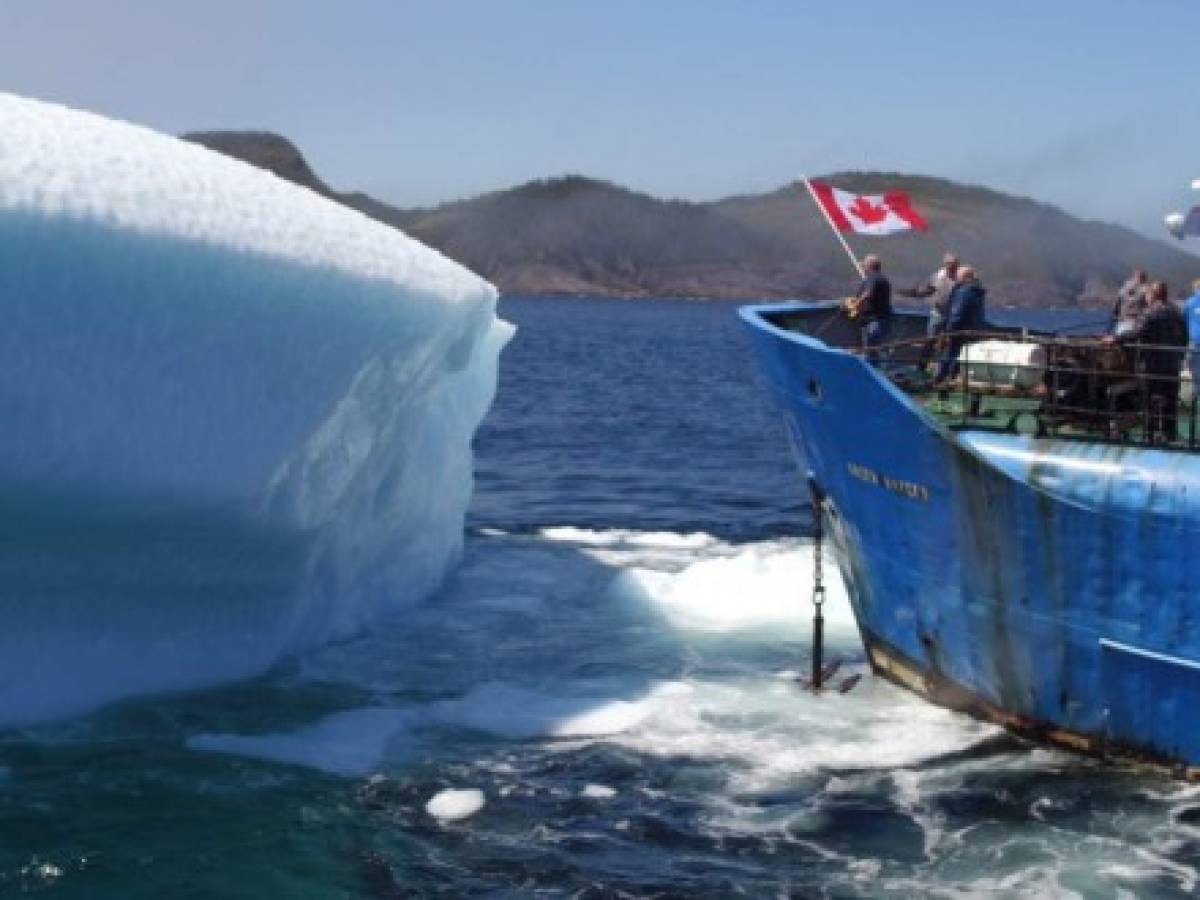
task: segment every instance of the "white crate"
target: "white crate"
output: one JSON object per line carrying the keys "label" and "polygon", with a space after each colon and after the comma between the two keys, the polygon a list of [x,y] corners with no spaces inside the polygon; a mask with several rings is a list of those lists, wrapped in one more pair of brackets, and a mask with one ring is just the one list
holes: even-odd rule
{"label": "white crate", "polygon": [[959,354],[959,364],[965,368],[969,385],[978,388],[1017,388],[1027,390],[1034,387],[1042,381],[1046,367],[1046,352],[1043,346],[1036,344],[998,340],[987,340],[963,346]]}

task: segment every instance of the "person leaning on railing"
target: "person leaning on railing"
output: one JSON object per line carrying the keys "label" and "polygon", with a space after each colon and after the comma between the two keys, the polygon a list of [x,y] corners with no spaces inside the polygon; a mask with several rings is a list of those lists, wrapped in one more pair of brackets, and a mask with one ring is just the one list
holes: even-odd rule
{"label": "person leaning on railing", "polygon": [[934,380],[935,385],[942,385],[954,376],[957,370],[959,352],[970,339],[970,333],[987,330],[985,311],[985,299],[986,291],[980,283],[975,270],[970,266],[961,266],[958,270],[956,284],[950,294],[947,317],[944,326],[942,339],[942,353]]}
{"label": "person leaning on railing", "polygon": [[1165,282],[1155,281],[1148,292],[1150,307],[1132,330],[1104,339],[1108,342],[1116,342],[1129,347],[1135,352],[1134,369],[1141,380],[1151,416],[1161,415],[1161,429],[1169,439],[1177,438],[1177,410],[1180,387],[1180,370],[1189,340],[1189,329],[1183,313],[1169,301],[1168,289]]}
{"label": "person leaning on railing", "polygon": [[943,256],[943,265],[923,282],[912,289],[897,288],[896,293],[902,296],[917,299],[929,299],[930,307],[927,328],[927,337],[932,338],[939,334],[948,312],[950,295],[956,285],[956,278],[959,266],[959,259],[955,254],[948,252]]}
{"label": "person leaning on railing", "polygon": [[915,299],[929,299],[930,305],[927,322],[926,335],[928,339],[922,350],[919,364],[924,369],[934,350],[935,338],[941,333],[948,312],[950,295],[955,287],[959,264],[959,259],[954,253],[948,252],[944,254],[942,267],[930,275],[925,281],[911,289],[896,288],[896,294]]}

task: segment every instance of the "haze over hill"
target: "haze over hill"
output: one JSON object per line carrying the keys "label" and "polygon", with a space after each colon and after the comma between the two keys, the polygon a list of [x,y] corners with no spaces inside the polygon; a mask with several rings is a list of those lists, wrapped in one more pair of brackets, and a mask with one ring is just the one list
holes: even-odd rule
{"label": "haze over hill", "polygon": [[[552,178],[430,208],[401,209],[359,193],[339,193],[323,183],[290,140],[262,132],[202,132],[184,137],[264,168],[413,235],[489,279],[506,293],[540,295],[666,296],[751,299],[838,296],[846,293],[856,278],[846,257],[802,187],[793,183],[770,193],[705,202],[666,201],[583,176]],[[982,273],[992,303],[1026,306],[1104,305],[1132,267],[1142,265],[1180,290],[1200,274],[1200,259],[1120,226],[1078,219],[1052,206],[976,186],[903,173],[839,173],[823,179],[852,191],[906,190],[930,225],[930,231],[877,238],[850,236],[856,253],[878,252],[896,285],[914,284],[936,266],[944,249],[953,249]]]}

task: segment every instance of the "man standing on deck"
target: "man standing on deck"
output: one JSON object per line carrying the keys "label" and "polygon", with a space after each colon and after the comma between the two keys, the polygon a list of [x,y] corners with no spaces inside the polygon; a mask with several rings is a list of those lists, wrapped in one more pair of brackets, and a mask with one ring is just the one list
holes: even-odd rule
{"label": "man standing on deck", "polygon": [[891,335],[892,325],[891,284],[882,273],[882,264],[878,256],[871,254],[864,257],[861,264],[864,276],[854,299],[860,311],[859,320],[862,330],[862,343],[866,351],[866,359],[874,365],[879,365],[880,353],[872,348],[887,343]]}
{"label": "man standing on deck", "polygon": [[1117,300],[1112,312],[1109,331],[1115,336],[1120,337],[1137,328],[1140,320],[1147,312],[1150,306],[1149,294],[1151,289],[1147,273],[1144,269],[1138,268],[1133,270],[1131,276],[1118,291]]}
{"label": "man standing on deck", "polygon": [[940,333],[948,311],[950,295],[955,286],[960,261],[955,253],[947,252],[943,259],[943,265],[922,284],[910,290],[897,289],[897,293],[903,296],[919,299],[931,298],[927,330],[927,337],[932,339]]}
{"label": "man standing on deck", "polygon": [[970,341],[972,332],[980,332],[987,329],[985,310],[985,297],[986,291],[980,283],[973,268],[969,266],[961,266],[958,270],[956,284],[950,295],[948,312],[945,324],[945,341],[940,362],[934,379],[935,385],[944,386],[956,373],[958,366],[958,355],[964,345]]}

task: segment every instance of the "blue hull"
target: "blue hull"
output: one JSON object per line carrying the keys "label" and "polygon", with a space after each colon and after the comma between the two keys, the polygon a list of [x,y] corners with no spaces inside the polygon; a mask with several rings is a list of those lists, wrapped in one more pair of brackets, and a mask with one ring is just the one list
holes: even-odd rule
{"label": "blue hull", "polygon": [[1160,761],[1190,776],[1200,759],[1200,456],[1179,452],[948,429],[857,356],[771,323],[780,306],[743,308],[757,357],[784,418],[803,476],[814,478],[828,498],[826,523],[873,669],[938,702],[996,720],[1014,731],[1101,755]]}

